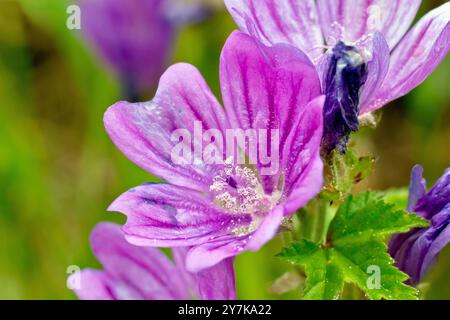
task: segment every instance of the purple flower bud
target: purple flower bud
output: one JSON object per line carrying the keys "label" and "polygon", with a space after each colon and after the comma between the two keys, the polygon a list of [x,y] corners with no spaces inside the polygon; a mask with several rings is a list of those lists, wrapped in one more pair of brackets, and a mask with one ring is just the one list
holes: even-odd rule
{"label": "purple flower bud", "polygon": [[414,212],[426,219],[430,221],[431,225],[427,228],[416,229],[406,234],[398,235],[392,238],[389,247],[389,251],[396,261],[396,265],[403,271],[410,275],[410,284],[417,284],[422,280],[434,263],[440,251],[442,251],[450,241],[450,169],[448,169],[429,192],[426,192],[426,183],[423,177],[423,170],[421,166],[415,166],[412,172],[410,188],[410,199],[408,207],[408,211]]}
{"label": "purple flower bud", "polygon": [[367,63],[366,63],[356,47],[339,42],[333,49],[329,62],[325,80],[325,91],[326,97],[324,109],[324,135],[322,141],[322,150],[324,154],[328,154],[333,150],[337,148],[341,154],[345,152],[350,133],[359,130],[359,106],[361,90],[366,81],[368,73]]}

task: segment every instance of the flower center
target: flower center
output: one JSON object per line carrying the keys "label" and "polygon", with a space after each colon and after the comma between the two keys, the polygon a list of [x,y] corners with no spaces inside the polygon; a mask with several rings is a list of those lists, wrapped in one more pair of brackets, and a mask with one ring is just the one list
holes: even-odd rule
{"label": "flower center", "polygon": [[236,214],[247,214],[252,217],[252,221],[249,225],[237,227],[230,232],[239,236],[249,234],[256,230],[268,212],[270,212],[276,205],[281,197],[281,191],[276,191],[269,195],[265,193],[262,185],[259,180],[257,171],[247,166],[234,165],[232,160],[228,159],[225,163],[224,168],[213,178],[213,182],[210,187],[210,191],[214,198],[214,202],[229,213]]}

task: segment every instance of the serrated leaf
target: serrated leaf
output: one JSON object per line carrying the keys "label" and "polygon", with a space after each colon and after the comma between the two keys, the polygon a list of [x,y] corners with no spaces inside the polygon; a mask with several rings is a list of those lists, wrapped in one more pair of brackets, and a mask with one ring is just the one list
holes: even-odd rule
{"label": "serrated leaf", "polygon": [[[398,299],[402,300],[417,299],[417,290],[404,284],[409,277],[393,266],[394,261],[387,252],[386,237],[393,234],[408,232],[411,228],[424,227],[429,224],[416,215],[397,210],[394,205],[385,203],[377,193],[364,193],[360,195],[348,197],[338,210],[335,217],[330,226],[326,244],[317,244],[307,240],[303,240],[282,251],[278,256],[285,260],[304,267],[307,278],[306,287],[304,295],[304,299],[336,299],[340,297],[345,283],[354,283],[371,299]],[[372,268],[379,271],[380,277],[379,286],[371,286],[369,282]]]}

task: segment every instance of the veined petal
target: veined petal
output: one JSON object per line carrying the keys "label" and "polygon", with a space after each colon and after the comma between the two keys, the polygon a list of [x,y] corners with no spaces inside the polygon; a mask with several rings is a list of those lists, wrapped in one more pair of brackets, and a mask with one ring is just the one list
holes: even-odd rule
{"label": "veined petal", "polygon": [[228,258],[236,256],[246,250],[257,251],[266,243],[274,237],[281,224],[284,214],[284,208],[280,205],[271,210],[263,219],[261,223],[255,231],[249,234],[243,235],[231,235],[220,237],[208,242],[192,248],[188,253],[186,259],[187,269],[192,272],[197,272],[208,268],[224,261]]}
{"label": "veined petal", "polygon": [[450,48],[450,3],[446,3],[430,12],[419,21],[408,33],[401,41],[392,53],[390,68],[382,87],[368,107],[368,111],[373,111],[378,109],[389,102],[401,97],[408,93],[423,82],[436,68],[446,56]]}
{"label": "veined petal", "polygon": [[251,236],[246,246],[246,250],[257,251],[265,244],[273,238],[276,234],[281,224],[282,220],[284,216],[284,206],[277,206],[266,216],[261,224],[255,232]]}
{"label": "veined petal", "polygon": [[117,211],[127,215],[127,221],[123,229],[128,240],[132,243],[138,245],[162,247],[181,247],[197,245],[227,233],[231,229],[250,222],[251,218],[245,215],[234,216],[225,213],[218,207],[204,194],[184,188],[165,184],[145,184],[129,191],[120,196],[109,208],[110,211]]}
{"label": "veined petal", "polygon": [[371,53],[372,57],[368,65],[368,77],[366,83],[364,84],[360,101],[360,115],[366,114],[366,109],[369,107],[373,97],[381,87],[388,73],[390,62],[390,49],[385,39],[381,33],[377,32],[373,35]]}
{"label": "veined petal", "polygon": [[[104,117],[105,127],[112,140],[121,151],[132,161],[149,172],[168,181],[173,184],[200,190],[207,191],[216,167],[204,163],[201,153],[196,153],[194,147],[203,137],[194,134],[196,125],[200,126],[201,130],[215,129],[222,130],[228,126],[223,109],[215,98],[198,70],[193,66],[186,64],[176,64],[168,69],[161,78],[158,90],[154,99],[144,103],[134,103],[120,102],[109,108]],[[187,152],[178,158],[179,152],[173,153],[181,143],[187,147]],[[179,134],[174,137],[175,132]]]}
{"label": "veined petal", "polygon": [[[113,293],[112,288],[116,286],[112,278],[107,275],[105,271],[97,270],[85,269],[78,273],[70,275],[68,282],[72,283],[76,283],[80,286],[72,288],[75,293],[79,299],[84,300],[115,300],[116,298]],[[139,294],[136,294],[136,299],[141,298]]]}
{"label": "veined petal", "polygon": [[308,203],[313,197],[319,193],[323,185],[323,163],[320,156],[320,147],[323,130],[323,103],[325,98],[322,96],[314,100],[306,107],[306,111],[297,124],[297,128],[292,134],[293,139],[289,150],[285,150],[289,156],[283,157],[285,172],[285,193],[286,199],[283,204],[286,216],[291,214]]}
{"label": "veined petal", "polygon": [[186,257],[186,266],[188,271],[196,273],[214,266],[224,260],[235,256],[243,252],[249,241],[249,235],[239,237],[231,235],[216,238],[216,239],[194,247],[189,250]]}
{"label": "veined petal", "polygon": [[271,45],[279,43],[285,43],[290,44],[299,48],[306,52],[313,61],[323,54],[323,39],[318,19],[317,9],[314,0],[244,0],[224,0],[227,8],[241,30],[246,33],[256,37],[266,45]]}
{"label": "veined petal", "polygon": [[[308,110],[307,106],[310,101],[321,95],[320,80],[314,66],[302,52],[290,45],[275,45],[271,47],[266,47],[255,39],[240,32],[234,32],[229,38],[223,50],[220,65],[220,73],[222,94],[226,111],[233,128],[245,130],[250,129],[256,129],[269,130],[269,134],[277,131],[279,138],[279,145],[269,145],[276,148],[274,152],[284,157],[283,150],[289,150],[294,140],[291,136],[302,116]],[[269,193],[273,190],[283,169],[278,164],[278,172],[274,172],[263,179],[264,189]],[[279,163],[283,163],[283,159],[277,159]],[[263,166],[258,162],[260,168]]]}
{"label": "veined petal", "polygon": [[191,273],[186,268],[186,258],[189,248],[185,247],[186,248],[176,248],[172,249],[174,259],[178,268],[183,275],[195,295],[199,298],[205,300],[232,300],[236,299],[235,275],[234,270],[234,258],[230,258],[226,259],[214,266],[203,270],[197,273]]}
{"label": "veined petal", "polygon": [[119,226],[111,223],[103,223],[96,226],[91,235],[91,245],[94,253],[104,267],[105,272],[112,281],[106,281],[115,299],[136,299],[138,295],[140,298],[149,300],[160,299],[188,299],[188,290],[184,282],[173,263],[160,251],[154,248],[146,248],[133,246],[125,240],[124,236]]}
{"label": "veined petal", "polygon": [[336,40],[356,41],[365,35],[378,31],[384,35],[390,48],[393,49],[409,28],[414,19],[421,4],[421,0],[322,0],[318,0],[317,4],[323,33],[326,40],[330,37],[335,37],[335,28],[339,28],[336,23],[341,27],[342,39],[333,39]]}
{"label": "veined petal", "polygon": [[234,269],[234,258],[229,258],[220,262],[216,265],[210,268],[204,270],[197,273],[197,279],[199,298],[206,300],[235,300],[236,298],[235,276]]}

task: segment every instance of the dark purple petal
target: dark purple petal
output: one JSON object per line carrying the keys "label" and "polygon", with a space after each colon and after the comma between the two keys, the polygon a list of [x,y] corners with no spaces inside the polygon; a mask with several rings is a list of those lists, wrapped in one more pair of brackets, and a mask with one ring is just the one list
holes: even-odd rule
{"label": "dark purple petal", "polygon": [[431,11],[416,24],[401,41],[392,53],[390,68],[382,87],[374,98],[367,111],[373,111],[378,109],[385,105],[389,102],[401,97],[408,93],[423,82],[436,68],[446,56],[450,48],[450,3],[447,3]]}
{"label": "dark purple petal", "polygon": [[356,47],[339,42],[333,49],[324,84],[326,97],[324,108],[324,132],[322,142],[323,155],[329,155],[335,148],[342,153],[345,152],[351,132],[359,131],[359,107],[361,91],[363,86],[366,82],[368,74],[368,68],[367,64]]}
{"label": "dark purple petal", "polygon": [[198,245],[228,233],[232,229],[249,223],[252,219],[246,215],[237,215],[227,214],[202,193],[183,188],[165,184],[147,184],[130,190],[122,195],[109,207],[109,211],[117,211],[127,215],[127,221],[123,229],[129,241],[134,244],[139,245],[163,247],[182,247]]}
{"label": "dark purple petal", "polygon": [[416,165],[413,169],[411,175],[411,180],[409,188],[409,194],[408,209],[407,207],[408,212],[414,212],[418,201],[426,194],[427,190],[426,182],[423,176],[423,169],[421,165]]}
{"label": "dark purple petal", "polygon": [[450,169],[448,169],[444,175],[427,194],[426,191],[426,183],[423,177],[423,170],[421,166],[417,166],[412,170],[410,189],[410,195],[408,211],[414,212],[431,221],[431,226],[427,228],[422,228],[413,230],[406,234],[397,235],[392,238],[389,245],[389,252],[395,258],[396,264],[400,269],[408,274],[411,278],[409,282],[412,284],[418,284],[430,269],[439,253],[450,241]]}
{"label": "dark purple petal", "polygon": [[432,225],[434,230],[433,237],[433,241],[428,250],[423,260],[422,267],[420,271],[420,277],[423,278],[432,266],[436,260],[437,256],[450,242],[450,203],[439,214],[434,217],[432,221]]}
{"label": "dark purple petal", "polygon": [[165,0],[136,0],[132,1],[112,0],[80,0],[82,15],[82,31],[92,45],[98,52],[119,75],[125,81],[129,81],[128,85],[132,86],[141,91],[145,91],[155,85],[164,68],[169,56],[175,32],[173,26],[165,17],[164,6]]}
{"label": "dark purple petal", "polygon": [[365,35],[378,31],[381,32],[386,39],[391,49],[395,47],[398,42],[404,35],[413,21],[421,4],[421,0],[322,0],[318,0],[317,4],[323,32],[326,39],[335,36],[334,24],[338,23],[343,29],[342,39],[334,39],[337,40],[356,41]]}
{"label": "dark purple petal", "polygon": [[416,212],[422,215],[428,219],[432,219],[434,215],[440,212],[450,201],[450,168],[445,171],[444,175],[437,181],[437,182],[428,193],[419,199],[418,200],[414,208],[414,212]]}
{"label": "dark purple petal", "polygon": [[323,40],[316,7],[314,0],[249,0],[245,1],[239,0],[226,0],[225,3],[230,13],[238,25],[240,30],[257,38],[266,45],[271,45],[279,43],[283,43],[290,44],[303,50],[314,60],[323,55]]}
{"label": "dark purple petal", "polygon": [[[104,122],[108,133],[115,144],[128,158],[147,171],[168,181],[173,184],[204,191],[208,191],[217,168],[202,161],[196,164],[195,160],[203,155],[194,154],[194,146],[202,136],[198,137],[193,133],[196,123],[202,124],[203,130],[214,129],[223,130],[228,126],[223,109],[215,98],[201,75],[195,67],[187,64],[176,64],[168,69],[161,78],[158,90],[154,99],[148,102],[131,104],[126,102],[120,102],[109,108],[104,117]],[[172,153],[181,141],[173,138],[174,130],[184,130],[190,136],[181,142],[186,144],[191,155],[177,160]]]}

